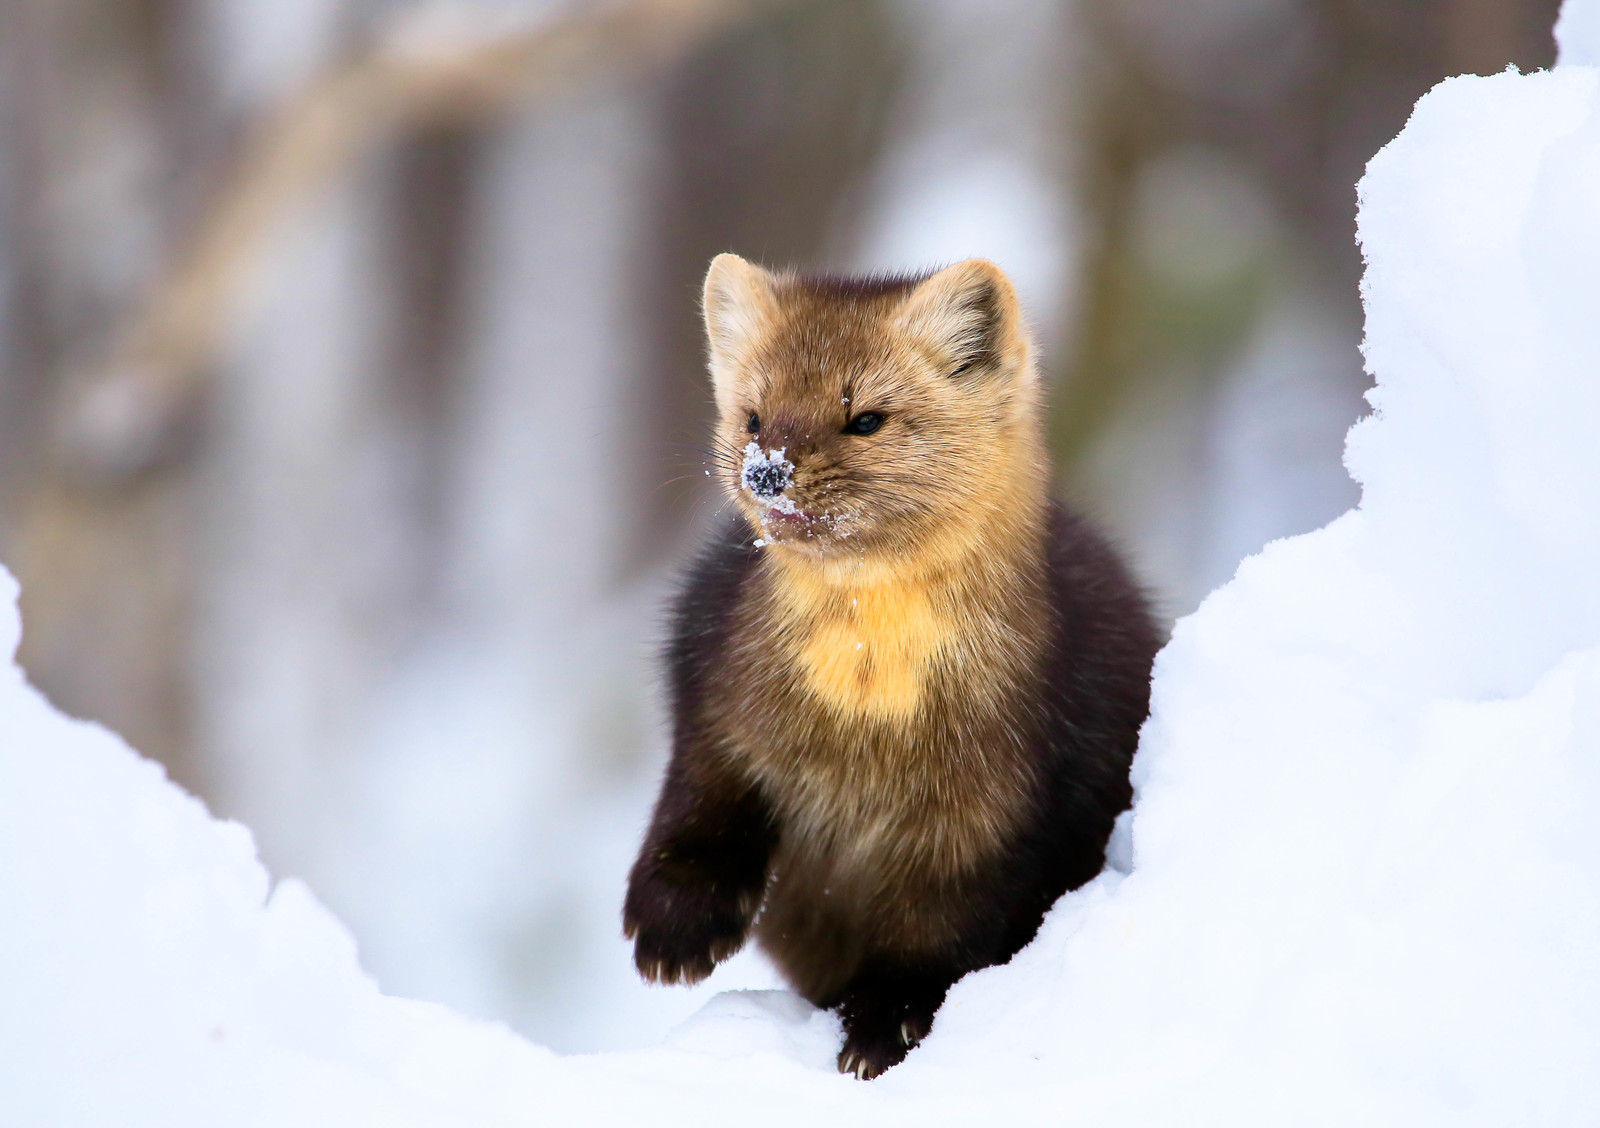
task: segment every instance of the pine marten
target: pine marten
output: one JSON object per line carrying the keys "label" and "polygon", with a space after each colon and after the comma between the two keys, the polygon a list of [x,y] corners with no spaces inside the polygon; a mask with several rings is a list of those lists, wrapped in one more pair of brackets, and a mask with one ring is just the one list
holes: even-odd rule
{"label": "pine marten", "polygon": [[1108,544],[1050,497],[1038,374],[1013,286],[993,263],[973,259],[922,277],[844,279],[775,274],[728,253],[713,260],[703,291],[710,369],[719,417],[715,462],[737,512],[697,561],[677,602],[667,657],[674,737],[670,764],[625,897],[624,924],[641,975],[656,983],[695,983],[742,946],[750,930],[800,995],[843,1018],[840,1070],[867,1079],[898,1063],[928,1032],[949,987],[967,972],[1007,960],[1032,938],[1051,904],[1099,873],[1114,820],[1130,803],[1129,765],[1148,706],[1150,668],[1159,642],[1145,598]]}

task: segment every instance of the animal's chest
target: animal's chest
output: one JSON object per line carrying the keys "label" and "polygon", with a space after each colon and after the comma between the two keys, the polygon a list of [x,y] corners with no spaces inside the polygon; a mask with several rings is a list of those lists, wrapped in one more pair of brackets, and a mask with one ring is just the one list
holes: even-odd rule
{"label": "animal's chest", "polygon": [[746,645],[729,659],[741,669],[726,707],[732,747],[778,810],[790,845],[845,869],[880,871],[887,860],[933,872],[957,872],[997,848],[1025,810],[1031,778],[1026,693],[1018,693],[1020,645],[1007,665],[1003,658],[987,658],[984,626],[943,606],[936,592],[903,588],[893,591],[857,591],[783,620],[788,625],[761,642],[741,633]]}
{"label": "animal's chest", "polygon": [[769,595],[771,619],[784,624],[780,657],[798,682],[820,706],[842,716],[906,727],[916,720],[939,673],[957,663],[983,629],[939,586],[916,582],[836,587],[792,581]]}

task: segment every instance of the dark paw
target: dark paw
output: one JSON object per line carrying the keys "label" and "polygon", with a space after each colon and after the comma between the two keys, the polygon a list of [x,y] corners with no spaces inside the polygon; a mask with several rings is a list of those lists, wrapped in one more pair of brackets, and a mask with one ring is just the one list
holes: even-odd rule
{"label": "dark paw", "polygon": [[635,942],[635,963],[642,977],[653,983],[693,985],[707,977],[717,964],[742,948],[755,907],[753,897],[728,894],[705,882],[676,881],[658,872],[631,881],[624,909],[624,935]]}
{"label": "dark paw", "polygon": [[898,1066],[933,1027],[933,1017],[943,1000],[948,984],[940,978],[922,982],[915,979],[880,979],[858,987],[838,1007],[838,1013],[845,1023],[845,1049],[838,1051],[838,1073],[853,1074],[867,1082],[890,1067]]}
{"label": "dark paw", "polygon": [[845,1037],[845,1049],[838,1051],[838,1072],[856,1075],[856,1080],[868,1082],[889,1067],[899,1065],[916,1044],[928,1035],[928,1024],[907,1018],[899,1024],[899,1029],[853,1030]]}

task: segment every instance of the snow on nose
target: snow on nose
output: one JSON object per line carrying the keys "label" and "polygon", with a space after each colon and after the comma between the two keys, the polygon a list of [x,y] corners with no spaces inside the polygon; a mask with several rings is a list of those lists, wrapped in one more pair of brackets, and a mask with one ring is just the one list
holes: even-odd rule
{"label": "snow on nose", "polygon": [[759,498],[767,500],[778,498],[792,482],[794,475],[794,466],[786,457],[786,447],[772,451],[765,451],[752,441],[745,447],[741,481],[743,485]]}

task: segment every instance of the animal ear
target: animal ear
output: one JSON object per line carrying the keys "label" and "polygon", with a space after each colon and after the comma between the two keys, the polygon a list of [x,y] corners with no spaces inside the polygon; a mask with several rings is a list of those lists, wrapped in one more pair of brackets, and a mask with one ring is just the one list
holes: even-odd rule
{"label": "animal ear", "polygon": [[732,253],[721,253],[714,258],[707,273],[703,293],[703,309],[710,355],[710,371],[717,401],[721,406],[731,395],[737,375],[739,358],[776,318],[777,310],[773,275]]}
{"label": "animal ear", "polygon": [[1000,267],[984,259],[969,259],[944,269],[924,280],[909,293],[896,316],[900,328],[944,360],[950,377],[1029,371],[1027,360],[1028,345],[1014,288]]}

